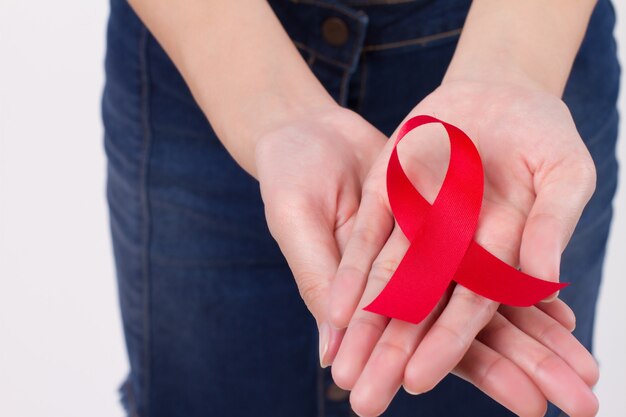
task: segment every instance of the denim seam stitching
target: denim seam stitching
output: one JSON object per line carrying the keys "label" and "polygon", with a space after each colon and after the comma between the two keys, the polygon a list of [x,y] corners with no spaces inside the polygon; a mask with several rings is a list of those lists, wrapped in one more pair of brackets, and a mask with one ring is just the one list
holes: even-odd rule
{"label": "denim seam stitching", "polygon": [[362,54],[361,73],[361,84],[359,90],[358,102],[356,109],[359,114],[363,111],[364,99],[366,90],[366,86],[368,74],[368,69],[367,60],[364,53]]}
{"label": "denim seam stitching", "polygon": [[350,55],[351,60],[351,64],[349,67],[350,72],[353,73],[358,65],[358,57],[362,54],[365,35],[363,32],[367,29],[361,26],[360,29],[361,29],[359,42],[354,42],[354,46]]}
{"label": "denim seam stitching", "polygon": [[191,259],[187,260],[183,259],[173,259],[152,255],[151,261],[156,265],[164,267],[174,267],[179,268],[183,267],[190,268],[219,268],[242,267],[269,267],[271,268],[284,266],[284,262],[277,260],[267,260],[244,258],[245,257],[231,259],[219,260],[213,260],[199,261]]}
{"label": "denim seam stitching", "polygon": [[[353,19],[358,23],[360,23],[365,15],[365,13],[359,10],[353,11],[349,9],[335,4],[322,2],[318,0],[289,0],[293,3],[309,4],[310,5],[329,9],[343,14]],[[307,47],[303,49],[316,54],[318,58],[327,60],[327,61],[348,69],[352,71],[356,65],[355,59],[357,51],[359,50],[360,46],[359,42],[355,42],[355,44],[350,55],[351,60],[351,64],[344,64],[330,58],[328,58],[321,54],[317,51]],[[298,46],[298,44],[304,47],[305,45],[299,42],[294,41]]]}
{"label": "denim seam stitching", "polygon": [[443,32],[436,34],[430,35],[399,41],[381,44],[369,45],[365,45],[363,48],[363,52],[369,52],[392,49],[405,46],[409,46],[419,44],[425,44],[433,41],[440,40],[448,38],[453,37],[460,34],[463,28],[458,28],[453,30]]}
{"label": "denim seam stitching", "polygon": [[324,55],[317,53],[319,52],[301,42],[293,40],[293,42],[297,47],[302,49],[311,54],[315,54],[317,59],[330,63],[330,64],[338,66],[347,70],[350,68],[350,65],[341,62],[327,57]]}
{"label": "denim seam stitching", "polygon": [[[429,42],[445,39],[460,35],[462,28],[456,29],[432,35],[423,36],[389,43],[370,45],[366,45],[362,47],[362,54],[369,52],[373,52],[392,49],[401,47],[421,44],[425,44]],[[335,65],[348,70],[354,66],[333,59],[321,54],[316,50],[299,41],[293,40],[291,41],[299,48],[311,54],[316,55],[316,59]],[[352,58],[358,47],[356,44],[351,54]]]}
{"label": "denim seam stitching", "polygon": [[289,0],[293,3],[298,3],[311,5],[336,11],[352,18],[357,19],[363,14],[359,11],[353,11],[349,9],[341,7],[335,4],[330,3],[326,3],[316,0]]}
{"label": "denim seam stitching", "polygon": [[413,3],[418,0],[351,0],[353,1],[348,0],[343,3],[350,6],[368,6],[389,5],[404,4],[409,3]]}
{"label": "denim seam stitching", "polygon": [[143,342],[142,373],[144,377],[143,386],[143,396],[145,415],[150,416],[151,341],[150,298],[150,271],[149,267],[151,224],[148,195],[149,156],[151,151],[152,136],[150,127],[149,94],[150,82],[148,66],[148,29],[143,25],[140,40],[140,99],[140,115],[143,136],[141,154],[140,183],[141,223],[142,227],[141,234],[141,266],[143,285]]}
{"label": "denim seam stitching", "polygon": [[[596,143],[612,126],[613,128],[612,122],[619,114],[615,108],[605,122],[604,121],[599,129],[585,143],[586,146]],[[581,125],[587,122],[590,119],[587,119],[580,123],[579,124]]]}
{"label": "denim seam stitching", "polygon": [[[608,218],[610,219],[613,214],[613,209],[612,205],[607,205],[604,209],[600,215],[594,217],[588,222],[577,229],[576,230],[577,236],[579,237],[587,235],[596,231],[599,225],[605,222]],[[611,200],[612,202],[614,197],[612,197]]]}
{"label": "denim seam stitching", "polygon": [[345,106],[347,102],[347,93],[349,78],[351,72],[347,69],[345,69],[341,78],[340,84],[339,101],[340,105]]}

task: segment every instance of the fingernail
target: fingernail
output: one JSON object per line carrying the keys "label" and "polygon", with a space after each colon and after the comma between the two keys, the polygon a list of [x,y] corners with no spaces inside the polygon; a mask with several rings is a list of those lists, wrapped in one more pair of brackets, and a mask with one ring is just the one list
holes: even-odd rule
{"label": "fingernail", "polygon": [[324,321],[319,328],[319,352],[320,364],[323,369],[329,365],[323,360],[327,352],[329,343],[330,331],[329,325]]}
{"label": "fingernail", "polygon": [[560,291],[558,291],[556,292],[550,296],[542,300],[542,302],[548,303],[553,301],[557,299],[559,295]]}
{"label": "fingernail", "polygon": [[403,386],[404,389],[408,394],[413,395],[418,395],[421,394],[417,392],[413,392],[408,389],[404,384]]}
{"label": "fingernail", "polygon": [[571,323],[572,321],[572,327],[571,325],[569,331],[572,332],[574,331],[576,327],[576,323],[577,319],[575,313],[571,309],[570,307],[568,313]]}

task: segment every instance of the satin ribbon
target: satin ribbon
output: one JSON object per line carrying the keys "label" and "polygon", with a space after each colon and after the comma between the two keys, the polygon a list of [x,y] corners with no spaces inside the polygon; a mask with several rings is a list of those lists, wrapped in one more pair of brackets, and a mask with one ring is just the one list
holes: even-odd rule
{"label": "satin ribbon", "polygon": [[[399,226],[410,242],[410,246],[390,280],[383,290],[365,310],[413,323],[419,323],[429,314],[444,294],[452,280],[475,292],[497,302],[514,306],[531,306],[562,288],[568,284],[547,281],[530,276],[501,261],[473,240],[482,202],[484,186],[483,168],[478,151],[469,137],[457,127],[430,116],[423,115],[410,118],[400,129],[388,164],[387,175],[387,191],[392,212]],[[450,140],[450,161],[444,181],[432,207],[411,183],[403,169],[398,158],[397,146],[404,136],[416,127],[431,123],[441,123],[444,127]]]}

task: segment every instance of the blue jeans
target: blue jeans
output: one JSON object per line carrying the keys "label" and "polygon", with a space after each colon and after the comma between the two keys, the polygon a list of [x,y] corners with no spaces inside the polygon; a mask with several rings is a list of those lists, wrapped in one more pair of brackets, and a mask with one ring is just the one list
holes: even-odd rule
{"label": "blue jeans", "polygon": [[[171,61],[124,0],[111,0],[103,109],[108,170],[108,198],[121,308],[131,373],[121,388],[123,402],[131,416],[153,417],[204,416],[338,417],[351,415],[346,393],[333,386],[329,371],[318,367],[316,326],[300,298],[289,268],[266,227],[258,183],[235,164],[215,135]],[[439,84],[453,53],[470,4],[469,0],[409,0],[401,2],[378,0],[274,0],[271,5],[317,77],[340,104],[352,108],[386,134],[390,134],[409,110]],[[616,187],[617,169],[615,153],[618,119],[616,108],[619,71],[613,34],[614,12],[608,0],[599,1],[563,97],[597,165],[598,186],[563,257],[562,279],[572,283],[561,295],[575,310],[578,320],[575,334],[590,350],[596,302],[612,213],[611,204]],[[469,384],[450,375],[430,393],[414,397],[399,391],[385,416],[510,416],[509,412]],[[549,416],[560,414],[551,406]]]}

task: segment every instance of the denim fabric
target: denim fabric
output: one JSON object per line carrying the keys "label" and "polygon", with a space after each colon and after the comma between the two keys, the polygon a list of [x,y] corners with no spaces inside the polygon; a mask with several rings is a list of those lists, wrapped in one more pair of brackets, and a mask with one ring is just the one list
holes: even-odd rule
{"label": "denim fabric", "polygon": [[[123,0],[111,0],[103,107],[108,173],[107,189],[121,308],[131,372],[122,387],[123,401],[130,416],[154,417],[203,416],[342,417],[351,414],[346,395],[332,384],[329,371],[318,368],[316,327],[300,298],[287,265],[266,227],[258,184],[235,164],[218,140],[175,67],[146,28]],[[409,110],[439,84],[453,53],[470,3],[464,0],[274,0],[272,6],[316,76],[340,104],[352,108],[389,135]],[[573,284],[561,293],[579,317],[575,335],[591,349],[595,306],[611,217],[617,174],[615,154],[618,118],[616,110],[619,70],[613,36],[614,12],[609,1],[600,0],[574,67],[564,97],[598,168],[598,186],[563,257],[562,277]],[[432,392],[414,398],[400,391],[385,416],[507,416],[511,414],[466,382],[450,375]],[[321,27],[328,17],[340,18],[348,28],[346,43],[336,47],[325,40]],[[560,412],[552,406],[548,414],[555,417]]]}

